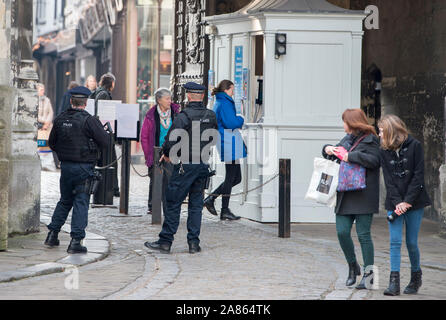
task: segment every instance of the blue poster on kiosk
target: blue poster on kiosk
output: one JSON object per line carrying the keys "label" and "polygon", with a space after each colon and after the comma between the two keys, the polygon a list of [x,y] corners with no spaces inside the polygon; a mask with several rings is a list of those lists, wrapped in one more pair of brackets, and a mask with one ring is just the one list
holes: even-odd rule
{"label": "blue poster on kiosk", "polygon": [[235,46],[234,65],[234,100],[237,114],[242,114],[242,109],[243,87],[243,46]]}

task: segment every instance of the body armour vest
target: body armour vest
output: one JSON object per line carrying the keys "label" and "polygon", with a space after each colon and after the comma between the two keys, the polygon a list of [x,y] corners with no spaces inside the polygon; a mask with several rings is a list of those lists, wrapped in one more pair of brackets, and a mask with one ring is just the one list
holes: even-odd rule
{"label": "body armour vest", "polygon": [[[192,163],[200,163],[209,161],[209,156],[210,146],[215,145],[219,134],[217,130],[218,125],[215,113],[213,111],[204,107],[202,108],[187,108],[181,112],[185,114],[189,121],[189,126],[185,128],[188,132],[189,138],[189,161]],[[208,150],[203,151],[206,147]]]}
{"label": "body armour vest", "polygon": [[98,147],[92,138],[88,137],[85,131],[85,124],[87,120],[91,115],[87,112],[83,110],[77,110],[71,108],[56,118],[54,122],[53,130],[56,130],[56,134],[57,138],[56,143],[55,150],[60,161],[65,161],[87,163],[96,163],[98,156]]}

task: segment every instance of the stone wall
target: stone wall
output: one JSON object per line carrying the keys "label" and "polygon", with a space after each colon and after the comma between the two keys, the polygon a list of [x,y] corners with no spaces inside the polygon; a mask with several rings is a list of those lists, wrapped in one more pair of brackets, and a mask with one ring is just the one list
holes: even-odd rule
{"label": "stone wall", "polygon": [[39,230],[40,200],[40,162],[37,152],[36,138],[37,134],[36,122],[37,116],[37,95],[35,86],[37,78],[31,58],[32,30],[32,0],[13,1],[9,0],[0,0],[0,66],[2,71],[0,75],[0,250],[6,249],[7,234],[36,232]]}
{"label": "stone wall", "polygon": [[22,233],[39,232],[40,216],[40,173],[41,167],[36,144],[37,129],[36,125],[38,104],[36,86],[38,78],[34,70],[34,62],[32,58],[32,39],[33,29],[32,25],[33,17],[32,8],[33,0],[22,0],[20,1],[12,1],[11,14],[11,68],[14,73],[13,86],[16,90],[16,95],[12,107],[10,172],[9,195],[9,234]]}
{"label": "stone wall", "polygon": [[[8,201],[9,165],[9,161],[11,153],[10,146],[11,137],[10,133],[11,129],[11,109],[14,93],[11,87],[10,56],[10,19],[7,18],[10,16],[10,6],[9,1],[0,0],[0,70],[3,70],[0,73],[0,251],[7,250],[8,226]],[[2,72],[7,69],[9,72]]]}
{"label": "stone wall", "polygon": [[381,100],[383,114],[393,113],[399,116],[406,122],[412,135],[423,143],[425,155],[425,173],[426,185],[433,203],[431,207],[426,210],[425,216],[436,221],[444,221],[445,217],[442,208],[446,208],[446,195],[441,194],[443,180],[441,179],[439,169],[445,162],[445,123],[446,67],[446,2],[430,0],[351,0],[351,9],[358,10],[364,10],[367,5],[376,5],[379,10],[379,30],[365,30],[363,53],[363,91],[363,108],[370,102],[367,93],[372,81],[368,77],[366,71],[373,63],[381,70],[383,78]]}

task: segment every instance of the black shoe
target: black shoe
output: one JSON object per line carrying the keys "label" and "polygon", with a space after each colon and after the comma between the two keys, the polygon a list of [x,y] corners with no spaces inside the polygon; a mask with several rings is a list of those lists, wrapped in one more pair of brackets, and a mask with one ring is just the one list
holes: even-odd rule
{"label": "black shoe", "polygon": [[114,195],[113,193],[114,197],[120,197],[120,192],[121,191],[118,190],[114,191]]}
{"label": "black shoe", "polygon": [[190,242],[192,243],[189,243],[189,253],[192,254],[199,252],[201,252],[201,248],[198,243],[194,242]]}
{"label": "black shoe", "polygon": [[157,242],[145,242],[144,245],[148,248],[160,251],[161,253],[165,253],[166,254],[170,253],[171,245],[172,244],[164,243],[159,243],[159,241],[155,241]]}
{"label": "black shoe", "polygon": [[81,245],[81,240],[73,239],[72,239],[67,250],[68,253],[70,254],[87,253],[87,249],[86,247]]}
{"label": "black shoe", "polygon": [[421,286],[422,284],[422,271],[420,270],[416,272],[411,272],[411,278],[410,282],[404,291],[404,294],[416,294]]}
{"label": "black shoe", "polygon": [[215,197],[211,196],[208,196],[204,201],[204,207],[213,215],[217,216],[218,214],[216,210],[214,205]]}
{"label": "black shoe", "polygon": [[384,295],[389,296],[395,296],[400,295],[400,272],[394,271],[393,270],[390,274],[389,287],[384,291]]}
{"label": "black shoe", "polygon": [[349,263],[349,271],[348,278],[346,282],[346,286],[351,286],[355,284],[357,280],[357,276],[360,276],[361,274],[361,269],[358,263],[356,262],[352,263]]}
{"label": "black shoe", "polygon": [[148,209],[147,212],[147,214],[152,214],[152,209]]}
{"label": "black shoe", "polygon": [[51,247],[55,246],[59,246],[60,242],[58,238],[58,232],[53,231],[49,231],[49,232],[45,241],[44,244]]}
{"label": "black shoe", "polygon": [[242,217],[236,216],[231,212],[229,208],[224,208],[226,209],[222,209],[220,219],[223,220],[238,220]]}
{"label": "black shoe", "polygon": [[367,289],[373,289],[369,286],[372,285],[373,285],[374,277],[373,271],[368,272],[370,273],[364,273],[363,277],[360,282],[356,287],[356,289],[360,290]]}

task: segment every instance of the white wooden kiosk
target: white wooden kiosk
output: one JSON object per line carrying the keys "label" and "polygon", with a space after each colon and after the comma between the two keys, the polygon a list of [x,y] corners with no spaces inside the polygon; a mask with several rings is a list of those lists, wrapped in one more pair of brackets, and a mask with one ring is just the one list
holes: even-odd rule
{"label": "white wooden kiosk", "polygon": [[[211,40],[210,85],[215,84],[224,79],[231,79],[236,85],[236,102],[239,108],[243,99],[243,107],[240,112],[246,117],[243,132],[248,148],[249,157],[242,164],[243,183],[233,189],[233,193],[249,190],[267,181],[278,172],[279,158],[291,158],[291,222],[303,222],[320,223],[335,222],[333,210],[304,199],[312,174],[314,157],[320,156],[323,145],[327,143],[336,143],[344,134],[341,117],[345,108],[358,108],[360,104],[361,74],[361,59],[364,13],[342,9],[323,0],[255,0],[240,11],[230,14],[207,17],[207,31]],[[237,215],[260,222],[278,222],[278,178],[265,186],[246,195],[232,197],[230,207]],[[218,174],[212,181],[212,190],[223,181],[225,170],[216,151],[213,162]],[[275,56],[276,34],[286,34],[286,55]],[[262,105],[257,103],[259,87],[263,89]],[[221,205],[220,201],[215,204],[218,211]],[[258,79],[263,79],[263,85],[258,83]],[[214,104],[211,99],[209,108]]]}

